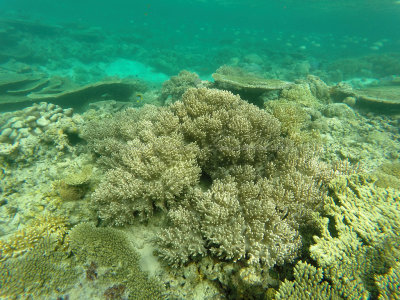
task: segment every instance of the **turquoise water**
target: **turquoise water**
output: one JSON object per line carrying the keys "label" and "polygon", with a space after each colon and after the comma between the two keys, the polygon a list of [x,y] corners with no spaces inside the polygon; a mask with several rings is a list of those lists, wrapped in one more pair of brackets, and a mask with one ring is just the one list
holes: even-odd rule
{"label": "turquoise water", "polygon": [[[144,1],[138,4],[127,1],[117,1],[110,3],[101,1],[67,2],[41,1],[15,1],[10,3],[4,0],[1,4],[3,16],[9,19],[18,18],[58,25],[77,34],[91,27],[97,28],[99,36],[96,41],[85,41],[73,36],[74,43],[67,43],[58,49],[55,44],[53,51],[61,53],[45,54],[48,59],[76,59],[85,63],[111,60],[116,56],[141,61],[168,75],[174,75],[182,69],[190,69],[206,77],[221,65],[229,63],[232,58],[245,56],[250,53],[267,56],[285,65],[293,62],[284,62],[288,56],[309,61],[314,71],[333,60],[344,58],[397,52],[399,47],[399,38],[398,34],[400,27],[398,20],[400,5],[394,1],[349,1],[332,3],[328,1],[254,1],[244,4],[240,1],[217,1],[210,3],[206,1],[180,1],[173,3],[162,1]],[[90,43],[94,49],[90,49],[95,55],[85,48],[86,43]],[[40,56],[41,49],[37,49],[36,56]],[[102,38],[111,39],[108,44]],[[392,75],[382,73],[378,76]]]}
{"label": "turquoise water", "polygon": [[329,1],[325,0],[296,0],[100,1],[0,0],[0,299],[200,299],[400,299],[400,1],[386,0]]}

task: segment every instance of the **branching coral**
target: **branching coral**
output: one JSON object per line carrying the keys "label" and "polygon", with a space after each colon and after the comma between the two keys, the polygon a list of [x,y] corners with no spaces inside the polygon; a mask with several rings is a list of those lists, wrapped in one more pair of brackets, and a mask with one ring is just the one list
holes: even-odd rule
{"label": "branching coral", "polygon": [[280,122],[269,114],[265,113],[255,106],[247,103],[228,91],[201,88],[188,90],[182,97],[182,101],[174,104],[171,108],[180,121],[183,133],[188,140],[197,143],[201,149],[200,166],[211,176],[216,177],[223,167],[227,167],[237,164],[243,164],[247,163],[256,164],[262,162],[275,155],[283,144],[280,135]]}
{"label": "branching coral", "polygon": [[164,82],[162,88],[160,97],[164,104],[169,97],[171,97],[172,102],[179,100],[186,90],[190,88],[196,87],[200,85],[201,81],[199,77],[196,73],[188,72],[190,71],[182,70],[177,76],[173,76],[168,80]]}
{"label": "branching coral", "polygon": [[[137,215],[142,220],[149,219],[156,207],[167,212],[167,224],[157,240],[159,256],[171,265],[178,266],[194,258],[208,255],[219,259],[269,267],[294,260],[302,243],[299,228],[312,223],[314,211],[320,209],[324,198],[323,182],[329,177],[325,165],[318,160],[318,147],[308,141],[293,139],[281,130],[281,123],[270,114],[226,91],[202,88],[186,90],[181,99],[169,107],[159,109],[145,108],[136,111],[128,109],[101,125],[89,125],[85,133],[91,147],[102,156],[102,160],[111,168],[92,196],[93,202],[101,219],[116,225],[130,224]],[[211,182],[199,181],[200,173]]]}
{"label": "branching coral", "polygon": [[[239,261],[245,261],[250,264],[260,264],[268,267],[290,261],[295,257],[301,245],[301,240],[298,230],[298,226],[311,218],[311,206],[321,201],[322,195],[320,190],[311,184],[305,183],[301,186],[299,178],[292,179],[270,180],[263,178],[255,181],[256,171],[248,165],[242,172],[249,175],[245,181],[238,173],[236,178],[232,176],[228,176],[221,180],[216,179],[209,190],[205,193],[197,191],[176,209],[171,209],[168,214],[171,223],[169,228],[163,230],[159,237],[158,243],[161,255],[169,264],[177,266],[196,256],[204,256],[208,251],[214,256],[224,260]],[[303,192],[307,189],[311,193],[307,195]],[[288,185],[292,181],[296,186]]]}
{"label": "branching coral", "polygon": [[[298,227],[312,219],[312,211],[323,201],[323,192],[320,187],[320,182],[328,177],[324,165],[318,161],[318,151],[313,145],[292,140],[282,135],[279,122],[272,116],[226,91],[203,89],[191,89],[184,94],[181,102],[176,102],[171,108],[180,119],[183,132],[187,140],[198,144],[201,152],[199,160],[202,170],[214,179],[210,189],[202,195],[198,192],[194,202],[190,197],[178,209],[172,208],[169,213],[172,226],[162,232],[158,241],[162,255],[170,264],[184,263],[192,256],[205,255],[204,248],[217,257],[228,260],[243,260],[251,264],[260,264],[272,266],[276,263],[281,264],[294,258],[301,244]],[[176,252],[182,247],[177,247],[176,240],[184,242],[185,251]],[[185,229],[186,224],[193,224],[189,228],[197,228],[189,231]],[[176,239],[177,231],[181,237]]]}
{"label": "branching coral", "polygon": [[35,247],[42,239],[45,235],[51,235],[54,240],[60,244],[63,240],[67,230],[67,223],[66,219],[60,216],[44,215],[46,216],[41,216],[36,219],[31,221],[28,225],[14,234],[6,240],[0,240],[0,261],[10,257],[16,257],[24,253],[33,247]]}
{"label": "branching coral", "polygon": [[[105,221],[117,225],[124,225],[133,222],[133,217],[138,216],[143,220],[152,215],[155,208],[165,209],[188,188],[196,184],[199,180],[200,170],[195,160],[198,154],[198,147],[194,144],[185,143],[182,135],[176,130],[177,119],[170,112],[161,111],[152,119],[152,114],[138,116],[135,111],[128,111],[115,117],[118,118],[110,121],[112,127],[107,127],[104,132],[91,135],[91,141],[95,149],[104,156],[108,164],[115,166],[106,175],[106,179],[102,182],[92,196],[93,203],[98,209],[99,216]],[[137,117],[138,121],[131,128],[125,122],[121,127],[117,126],[130,116],[134,117],[128,123],[132,124]],[[113,130],[111,136],[105,140],[101,140],[102,134],[107,134],[110,129]]]}
{"label": "branching coral", "polygon": [[309,299],[318,299],[322,300],[341,299],[332,289],[328,282],[323,281],[323,271],[312,266],[306,263],[300,261],[296,265],[294,269],[294,275],[295,281],[293,282],[286,280],[281,286],[276,296],[276,300],[286,300]]}
{"label": "branching coral", "polygon": [[378,288],[380,293],[379,294],[379,300],[383,300],[398,299],[400,298],[400,291],[399,287],[400,279],[400,262],[396,262],[396,263],[390,270],[387,274],[383,275],[378,275],[375,277]]}
{"label": "branching coral", "polygon": [[299,277],[298,269],[314,269],[310,266],[300,262],[295,269],[295,281],[291,283],[285,281],[279,290],[278,299],[293,299],[289,297],[301,298],[302,292],[298,287],[306,284],[306,288],[312,295],[322,290],[330,291],[343,299],[368,299],[372,297],[382,299],[394,299],[398,294],[395,286],[398,275],[398,258],[400,247],[398,232],[400,215],[398,206],[400,194],[398,190],[384,189],[374,186],[373,181],[370,177],[357,174],[340,177],[331,182],[330,187],[332,197],[325,207],[325,212],[330,216],[334,226],[328,227],[328,219],[321,219],[322,237],[315,237],[315,244],[310,247],[310,255],[318,264],[317,272],[322,274],[325,281],[321,281],[322,277],[318,276],[311,280],[305,272]]}

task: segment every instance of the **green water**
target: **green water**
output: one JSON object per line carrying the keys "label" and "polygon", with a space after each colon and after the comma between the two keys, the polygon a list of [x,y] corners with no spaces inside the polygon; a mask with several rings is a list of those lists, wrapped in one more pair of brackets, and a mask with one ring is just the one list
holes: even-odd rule
{"label": "green water", "polygon": [[268,299],[315,300],[346,299],[400,299],[400,1],[388,0],[293,0],[101,1],[0,0],[0,299],[44,299],[57,300],[102,299],[195,299]]}
{"label": "green water", "polygon": [[[25,1],[1,2],[2,14],[6,20],[16,18],[34,22],[39,21],[45,24],[58,25],[69,31],[56,34],[61,43],[48,45],[28,45],[33,55],[25,58],[28,62],[37,60],[52,60],[52,64],[66,65],[68,59],[75,59],[86,64],[105,62],[121,57],[142,62],[170,76],[183,69],[188,69],[199,73],[203,76],[209,75],[222,64],[229,64],[233,58],[243,59],[247,54],[256,54],[262,57],[268,65],[268,59],[279,65],[272,67],[292,68],[299,60],[309,62],[311,74],[327,68],[334,60],[365,56],[398,53],[400,25],[398,19],[400,12],[400,5],[395,1],[302,1],[253,1],[249,2],[235,1],[179,1],[175,2],[159,1],[142,1],[138,3],[120,0],[111,2],[99,1],[56,2],[52,1]],[[90,27],[95,27],[99,36],[94,40],[85,40],[84,32]],[[397,74],[399,69],[391,70],[377,70],[371,77],[382,77]],[[25,28],[25,34],[40,35],[44,40],[49,32],[29,31],[33,28]],[[13,47],[20,40],[6,41],[0,47]],[[359,74],[344,74],[344,77],[364,76]],[[45,62],[39,61],[40,65],[47,66]],[[51,53],[44,52],[48,46]],[[379,67],[372,64],[371,69]],[[269,66],[258,66],[261,69]],[[52,39],[55,35],[46,37]]]}

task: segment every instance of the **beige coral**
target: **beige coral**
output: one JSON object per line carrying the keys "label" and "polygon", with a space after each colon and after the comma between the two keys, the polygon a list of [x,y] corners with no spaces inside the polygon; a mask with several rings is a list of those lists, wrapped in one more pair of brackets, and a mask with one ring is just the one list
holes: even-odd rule
{"label": "beige coral", "polygon": [[172,102],[178,101],[187,89],[199,86],[201,83],[199,76],[195,73],[186,70],[182,70],[177,76],[173,76],[168,80],[164,82],[162,88],[160,98],[164,104],[167,101],[168,97],[171,97]]}
{"label": "beige coral", "polygon": [[282,264],[293,259],[301,245],[301,241],[298,233],[291,223],[284,221],[284,214],[278,210],[275,202],[271,194],[273,186],[266,180],[262,180],[256,183],[250,182],[236,183],[233,178],[228,177],[222,181],[216,180],[205,196],[204,200],[197,204],[198,210],[202,218],[202,232],[211,245],[210,250],[213,255],[221,258],[235,261],[240,260],[245,260],[250,264],[261,264],[271,267],[276,264]]}
{"label": "beige coral", "polygon": [[314,211],[320,209],[324,198],[324,182],[327,177],[326,166],[317,159],[319,151],[315,144],[301,139],[293,139],[281,130],[280,122],[273,116],[227,91],[202,88],[191,88],[183,94],[182,101],[178,101],[166,108],[133,110],[129,109],[104,122],[100,127],[98,122],[90,125],[84,133],[93,149],[102,156],[102,161],[111,168],[92,196],[92,201],[100,218],[104,221],[116,225],[131,224],[136,216],[146,221],[156,209],[167,212],[167,222],[157,241],[159,256],[171,265],[178,266],[196,257],[210,255],[221,260],[238,261],[255,266],[271,267],[294,259],[301,245],[299,226],[309,226],[314,218]]}
{"label": "beige coral", "polygon": [[246,102],[230,92],[213,89],[200,88],[188,90],[182,97],[182,101],[174,104],[171,108],[182,124],[182,130],[186,138],[197,143],[201,149],[200,164],[203,170],[212,176],[222,167],[249,162],[254,163],[264,161],[266,157],[274,155],[280,145],[280,123],[273,116]]}
{"label": "beige coral", "polygon": [[92,196],[93,203],[98,207],[99,217],[116,225],[130,224],[137,215],[143,220],[152,215],[155,207],[164,210],[179,196],[183,193],[185,189],[196,184],[199,180],[200,170],[196,162],[197,147],[193,144],[185,145],[180,135],[170,136],[154,137],[151,142],[143,143],[138,140],[128,141],[125,151],[121,153],[119,167],[113,169],[108,172],[105,179],[99,186]]}
{"label": "beige coral", "polygon": [[103,155],[103,160],[107,165],[114,166],[108,172],[92,196],[93,204],[97,207],[99,216],[105,221],[117,225],[130,224],[137,215],[143,220],[151,216],[155,208],[165,210],[175,198],[181,196],[184,191],[198,182],[200,174],[200,170],[197,164],[198,149],[196,145],[185,143],[183,136],[177,130],[177,119],[168,111],[148,106],[139,111],[131,109],[117,115],[112,119],[108,121],[105,127],[97,128],[93,125],[88,126],[85,133],[88,137],[93,149]]}

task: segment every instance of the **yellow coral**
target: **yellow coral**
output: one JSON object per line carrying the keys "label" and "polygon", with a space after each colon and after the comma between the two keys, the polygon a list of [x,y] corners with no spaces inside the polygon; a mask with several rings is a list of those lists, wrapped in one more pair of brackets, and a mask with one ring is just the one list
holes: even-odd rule
{"label": "yellow coral", "polygon": [[82,167],[80,171],[76,172],[77,171],[71,171],[65,176],[64,181],[67,185],[78,186],[88,183],[91,177],[93,169],[93,165],[86,165]]}
{"label": "yellow coral", "polygon": [[61,244],[66,233],[67,229],[67,219],[61,216],[43,215],[45,216],[40,216],[25,227],[14,234],[6,240],[0,240],[0,261],[8,258],[17,256],[32,248],[41,241],[42,237],[50,235],[53,236],[57,242]]}
{"label": "yellow coral", "polygon": [[305,83],[301,83],[303,84],[298,84],[292,85],[287,88],[283,89],[280,95],[280,99],[284,99],[288,101],[292,101],[301,104],[302,106],[309,107],[317,107],[321,105],[317,98],[314,96],[311,90],[309,85]]}

